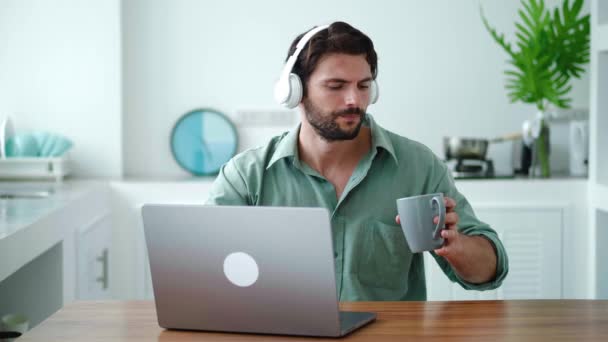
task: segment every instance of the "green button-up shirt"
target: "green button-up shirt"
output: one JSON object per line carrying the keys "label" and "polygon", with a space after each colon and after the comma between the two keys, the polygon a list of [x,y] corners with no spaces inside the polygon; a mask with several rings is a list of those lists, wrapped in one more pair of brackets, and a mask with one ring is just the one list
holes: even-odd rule
{"label": "green button-up shirt", "polygon": [[397,300],[426,300],[426,289],[423,254],[410,252],[401,228],[394,222],[397,214],[396,199],[410,196],[441,192],[457,201],[456,211],[460,219],[458,226],[460,232],[469,235],[482,235],[493,243],[497,256],[497,269],[496,278],[490,282],[482,284],[471,284],[460,278],[443,257],[431,253],[438,264],[451,281],[460,283],[465,289],[487,290],[499,287],[508,272],[508,262],[506,252],[495,231],[476,218],[468,201],[456,188],[450,173],[444,163],[423,145],[388,131],[376,124],[369,113],[363,123],[371,129],[372,148],[358,163],[341,196],[337,198],[334,186],[324,177],[300,160],[298,153],[298,143],[299,127],[273,138],[267,145],[242,152],[230,160],[221,170],[211,189],[207,204],[220,205],[290,206],[299,207],[324,207],[330,211],[335,255],[336,284],[340,301]]}

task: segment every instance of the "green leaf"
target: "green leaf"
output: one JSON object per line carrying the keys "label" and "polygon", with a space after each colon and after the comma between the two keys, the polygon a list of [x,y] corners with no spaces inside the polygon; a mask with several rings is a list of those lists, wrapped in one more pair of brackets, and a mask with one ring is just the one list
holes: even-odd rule
{"label": "green leaf", "polygon": [[519,23],[515,23],[516,28],[519,30],[519,33],[526,37],[526,38],[521,40],[528,41],[533,39],[533,36],[531,32],[525,27]]}
{"label": "green leaf", "polygon": [[546,8],[544,0],[521,0],[522,8],[518,10],[519,22],[515,23],[515,40],[514,45],[506,41],[503,34],[499,34],[489,23],[480,5],[480,12],[484,25],[492,37],[509,55],[507,63],[513,66],[504,72],[506,79],[505,87],[510,100],[536,104],[540,109],[548,102],[560,107],[569,106],[571,101],[567,96],[572,88],[568,81],[573,77],[580,77],[585,70],[585,65],[589,63],[590,51],[590,14],[581,14],[584,0],[563,0],[562,6],[554,9]]}
{"label": "green leaf", "polygon": [[480,7],[480,12],[484,25],[495,41],[512,57],[513,57],[513,52],[510,43],[506,42],[504,36],[504,34],[499,34],[495,29],[490,26],[483,12],[483,10],[481,6]]}

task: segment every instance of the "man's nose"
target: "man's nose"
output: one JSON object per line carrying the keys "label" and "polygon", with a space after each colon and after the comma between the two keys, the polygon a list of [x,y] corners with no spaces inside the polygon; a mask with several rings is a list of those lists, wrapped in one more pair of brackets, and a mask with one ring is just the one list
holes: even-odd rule
{"label": "man's nose", "polygon": [[350,88],[346,91],[345,98],[345,104],[350,107],[361,107],[362,101],[364,101],[364,92],[359,89],[356,87],[352,88]]}

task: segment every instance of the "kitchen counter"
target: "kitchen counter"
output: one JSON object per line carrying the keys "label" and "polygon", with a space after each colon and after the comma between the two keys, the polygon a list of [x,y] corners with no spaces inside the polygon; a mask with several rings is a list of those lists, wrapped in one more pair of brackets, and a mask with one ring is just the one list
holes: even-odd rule
{"label": "kitchen counter", "polygon": [[73,239],[74,231],[79,224],[84,223],[99,215],[103,208],[108,206],[103,203],[108,187],[107,182],[99,181],[68,181],[60,183],[30,182],[0,182],[0,193],[48,193],[48,196],[38,198],[32,197],[0,198],[0,282],[45,251],[66,239]]}
{"label": "kitchen counter", "polygon": [[[133,178],[110,180],[80,180],[69,179],[53,187],[51,197],[36,199],[0,199],[0,282],[56,244],[61,243],[64,262],[65,303],[74,298],[74,275],[77,235],[81,227],[86,227],[100,217],[111,215],[111,244],[114,256],[110,260],[110,272],[112,297],[121,299],[148,298],[151,292],[141,225],[140,207],[144,203],[204,203],[214,177],[184,177],[180,178]],[[515,210],[564,209],[563,222],[564,256],[564,274],[576,275],[564,279],[563,294],[564,298],[587,298],[592,291],[587,268],[578,266],[588,264],[590,242],[588,238],[587,183],[586,178],[563,178],[537,179],[522,178],[508,179],[470,179],[456,180],[456,185],[472,204],[476,211],[493,213],[507,209],[507,215]],[[0,190],[5,186],[24,183],[0,182]],[[45,183],[30,183],[33,188]]]}

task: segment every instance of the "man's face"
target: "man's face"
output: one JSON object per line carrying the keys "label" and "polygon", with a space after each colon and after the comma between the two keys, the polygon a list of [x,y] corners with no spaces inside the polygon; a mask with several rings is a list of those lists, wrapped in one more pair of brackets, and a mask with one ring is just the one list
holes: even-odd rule
{"label": "man's face", "polygon": [[307,120],[317,133],[324,139],[328,141],[345,140],[352,140],[357,136],[361,127],[370,96],[370,87],[372,80],[370,67],[364,55],[331,54],[322,57],[308,80],[307,89],[307,96],[303,99],[302,103]]}

